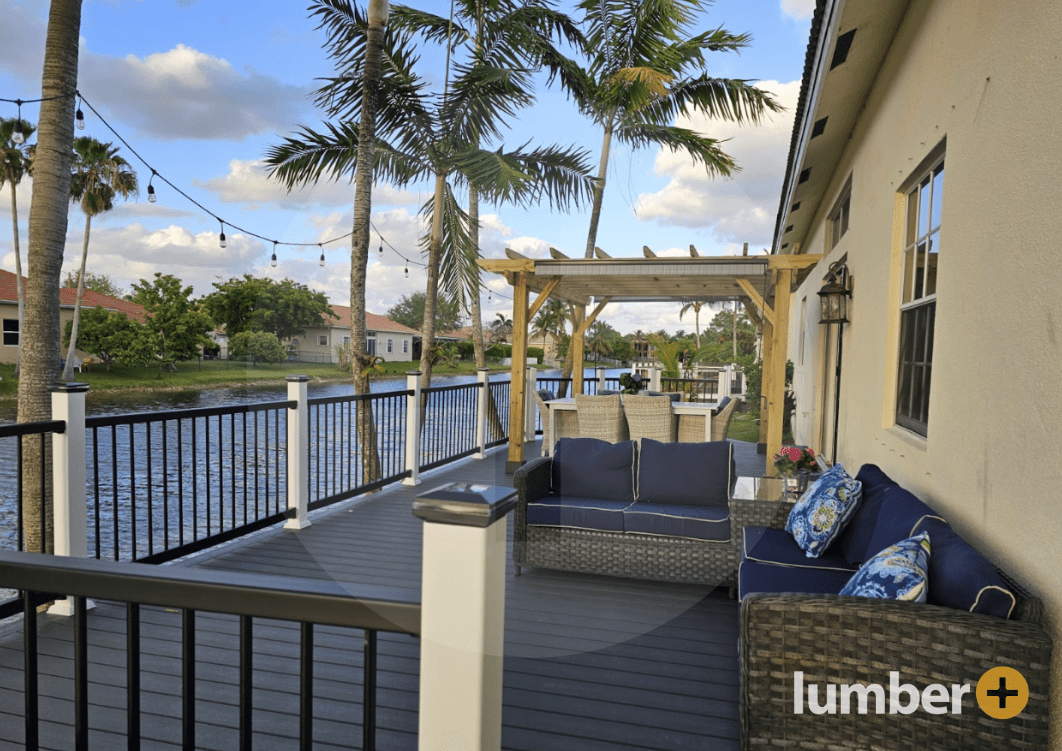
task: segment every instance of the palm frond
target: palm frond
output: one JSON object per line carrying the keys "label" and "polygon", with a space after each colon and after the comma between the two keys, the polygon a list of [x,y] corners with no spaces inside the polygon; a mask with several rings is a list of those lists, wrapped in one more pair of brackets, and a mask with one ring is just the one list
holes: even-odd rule
{"label": "palm frond", "polygon": [[398,33],[411,37],[419,37],[428,41],[445,44],[450,38],[454,46],[459,46],[467,42],[472,35],[471,31],[463,27],[458,23],[452,23],[451,19],[402,5],[392,5],[388,25]]}
{"label": "palm frond", "polygon": [[[444,190],[444,198],[442,208],[442,249],[439,272],[440,293],[448,300],[455,300],[463,306],[468,292],[476,288],[479,278],[476,260],[478,254],[471,242],[471,226],[468,214],[462,209],[454,196],[451,185],[447,183]],[[422,205],[420,214],[430,220],[436,208],[434,194]],[[422,249],[426,254],[430,243],[430,233],[419,239]]]}
{"label": "palm frond", "polygon": [[614,131],[614,138],[637,148],[653,145],[663,146],[677,152],[685,151],[697,162],[703,164],[709,174],[715,174],[728,177],[740,170],[735,161],[719,147],[722,141],[705,137],[689,129],[652,123],[633,123],[625,122]]}
{"label": "palm frond", "polygon": [[709,117],[738,122],[759,123],[766,112],[779,112],[784,108],[776,101],[771,93],[757,87],[747,80],[709,77],[705,75],[697,78],[678,82],[671,87],[668,96],[655,100],[638,114],[645,119],[657,123],[673,122],[679,114],[702,113]]}

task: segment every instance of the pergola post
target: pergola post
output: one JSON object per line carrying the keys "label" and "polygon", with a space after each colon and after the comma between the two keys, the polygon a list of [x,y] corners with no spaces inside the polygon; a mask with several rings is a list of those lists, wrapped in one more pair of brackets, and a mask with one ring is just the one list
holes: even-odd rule
{"label": "pergola post", "polygon": [[765,318],[762,323],[761,334],[762,347],[761,360],[760,402],[757,406],[761,414],[758,444],[758,451],[765,454],[768,440],[769,418],[767,403],[771,373],[768,364],[772,360],[773,346],[773,327]]}
{"label": "pergola post", "polygon": [[510,400],[510,417],[508,455],[506,466],[506,473],[515,472],[524,462],[525,390],[528,311],[528,290],[526,273],[521,272],[514,274],[513,295],[513,317]]}
{"label": "pergola post", "polygon": [[770,458],[781,449],[784,417],[785,383],[790,291],[793,272],[792,268],[779,268],[777,274],[774,301],[774,323],[770,359],[764,361],[770,372],[767,394],[767,404],[768,422],[766,472],[767,476],[775,476],[777,472]]}
{"label": "pergola post", "polygon": [[583,391],[584,379],[584,338],[586,314],[586,305],[575,305],[576,313],[570,345],[572,349],[573,368],[572,375],[572,396],[581,395]]}

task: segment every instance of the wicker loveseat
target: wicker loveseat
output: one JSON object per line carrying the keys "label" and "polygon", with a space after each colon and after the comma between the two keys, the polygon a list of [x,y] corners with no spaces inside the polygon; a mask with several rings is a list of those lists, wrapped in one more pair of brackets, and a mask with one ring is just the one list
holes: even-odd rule
{"label": "wicker loveseat", "polygon": [[635,441],[612,444],[588,438],[559,439],[554,456],[537,458],[519,469],[513,479],[520,498],[514,516],[513,556],[518,575],[523,565],[665,581],[731,586],[735,583],[736,553],[728,495],[735,479],[732,445],[727,441],[696,444],[665,443],[642,439],[640,450]]}
{"label": "wicker loveseat", "polygon": [[[872,465],[865,465],[856,478],[862,482],[863,498],[843,532],[818,559],[807,558],[783,528],[792,503],[777,504],[773,520],[763,526],[745,526],[740,543],[739,593],[742,601],[740,642],[742,735],[744,748],[945,749],[1042,749],[1048,746],[1049,674],[1053,642],[1044,628],[1041,602],[1024,591],[954,532],[943,518]],[[837,594],[858,567],[884,547],[921,532],[928,532],[931,546],[926,604]],[[1029,684],[1028,705],[1012,719],[995,719],[978,708],[977,683],[987,670],[1001,665],[1018,670]],[[961,713],[955,713],[950,702],[942,702],[947,711],[932,714],[917,706],[909,713],[891,713],[891,672],[898,672],[898,683],[922,691],[936,684],[951,690],[968,685],[971,689],[961,696]],[[844,685],[882,685],[884,711],[878,714],[875,696],[868,698],[865,714],[858,711],[856,697],[844,713],[841,697]],[[831,687],[837,691],[834,713],[811,712],[810,687],[816,685],[818,709],[824,707]]]}

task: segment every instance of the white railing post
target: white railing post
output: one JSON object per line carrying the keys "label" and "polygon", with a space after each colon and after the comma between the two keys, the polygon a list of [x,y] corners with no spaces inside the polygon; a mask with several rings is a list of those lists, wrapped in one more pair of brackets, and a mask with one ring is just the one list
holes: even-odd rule
{"label": "white railing post", "polygon": [[661,367],[658,365],[653,365],[650,370],[650,383],[649,390],[656,391],[662,391],[661,382]]}
{"label": "white railing post", "polygon": [[717,401],[721,400],[724,396],[731,396],[733,376],[733,364],[727,364],[724,368],[723,374],[725,377],[725,383],[721,383]]}
{"label": "white railing post", "polygon": [[487,421],[488,401],[490,397],[489,369],[480,367],[477,371],[477,380],[480,385],[477,401],[476,422],[476,443],[478,450],[473,456],[477,459],[484,459],[487,441]]}
{"label": "white railing post", "polygon": [[537,369],[533,366],[528,366],[526,371],[525,388],[525,418],[524,422],[525,430],[525,442],[532,442],[536,439],[535,418],[537,406],[537,401],[534,394],[537,390]]}
{"label": "white railing post", "polygon": [[516,491],[511,488],[453,483],[414,498],[413,514],[424,520],[422,574],[420,683],[419,688],[419,751],[499,751],[501,743],[502,689],[505,613],[506,515],[516,504]]}
{"label": "white railing post", "polygon": [[596,385],[596,389],[595,393],[599,393],[605,388],[606,368],[602,366],[595,367]]}
{"label": "white railing post", "polygon": [[[89,384],[73,382],[60,384],[52,389],[52,419],[65,421],[65,431],[52,433],[53,465],[54,551],[56,555],[84,558],[87,552],[86,452],[85,397]],[[73,615],[73,599],[63,598],[55,602],[49,609],[49,613],[66,616]]]}
{"label": "white railing post", "polygon": [[286,376],[288,400],[296,402],[296,407],[287,411],[287,495],[289,511],[294,511],[294,516],[288,519],[284,525],[286,529],[302,529],[311,525],[308,516],[309,468],[309,419],[307,398],[308,376],[302,375]]}
{"label": "white railing post", "polygon": [[420,484],[419,472],[421,437],[420,412],[421,394],[420,380],[421,370],[411,370],[406,372],[407,383],[406,387],[408,392],[407,399],[405,461],[405,469],[411,474],[402,480],[402,485],[413,486]]}

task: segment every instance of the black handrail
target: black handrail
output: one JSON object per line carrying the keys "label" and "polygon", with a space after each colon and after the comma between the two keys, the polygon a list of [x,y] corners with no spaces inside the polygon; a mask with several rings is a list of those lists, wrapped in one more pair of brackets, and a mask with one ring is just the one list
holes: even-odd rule
{"label": "black handrail", "polygon": [[292,399],[283,401],[255,403],[203,408],[199,408],[140,413],[87,417],[85,423],[87,428],[138,424],[171,420],[239,414],[243,414],[282,409],[297,409],[297,402]]}
{"label": "black handrail", "polygon": [[257,574],[184,569],[0,551],[0,583],[24,591],[24,715],[26,748],[36,748],[39,734],[37,613],[34,606],[41,592],[74,597],[74,743],[83,748],[88,736],[88,655],[86,598],[127,602],[127,726],[129,747],[139,746],[140,605],[151,605],[182,610],[182,741],[185,748],[195,748],[195,615],[199,610],[240,616],[240,736],[249,741],[252,734],[253,618],[265,618],[301,622],[300,723],[303,745],[312,737],[313,690],[312,685],[313,624],[320,624],[365,630],[366,679],[363,715],[366,748],[374,747],[376,705],[375,676],[368,677],[376,665],[376,631],[384,631],[420,635],[421,605],[406,598],[402,590],[374,587],[361,588],[364,596],[351,595],[352,585],[323,580],[285,579]]}
{"label": "black handrail", "polygon": [[0,438],[20,436],[47,433],[65,433],[66,427],[65,421],[61,420],[50,420],[48,421],[27,422],[4,425],[0,426]]}

